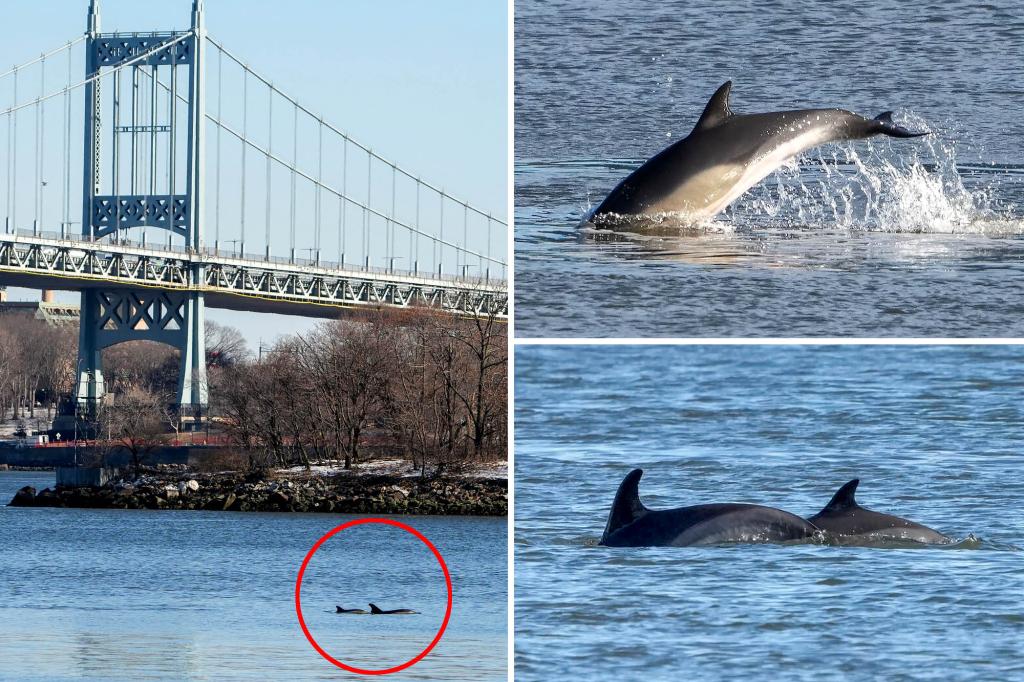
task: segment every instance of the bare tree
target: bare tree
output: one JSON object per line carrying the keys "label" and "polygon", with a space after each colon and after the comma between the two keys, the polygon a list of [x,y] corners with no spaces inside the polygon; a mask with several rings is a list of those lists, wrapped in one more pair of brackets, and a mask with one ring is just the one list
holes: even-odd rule
{"label": "bare tree", "polygon": [[230,367],[245,361],[250,354],[245,338],[237,328],[207,320],[205,324],[205,337],[206,359],[208,367]]}
{"label": "bare tree", "polygon": [[137,476],[141,465],[150,452],[162,443],[162,436],[164,432],[161,416],[162,405],[166,401],[156,394],[141,388],[134,388],[107,401],[102,405],[100,415],[100,428],[107,433],[109,441],[116,443],[129,452],[134,472]]}
{"label": "bare tree", "polygon": [[107,390],[116,394],[128,393],[135,389],[139,389],[163,395],[174,392],[177,388],[179,352],[170,346],[152,341],[128,341],[105,349],[103,353],[103,364]]}
{"label": "bare tree", "polygon": [[345,468],[349,469],[359,461],[360,440],[367,425],[382,414],[387,392],[389,352],[392,328],[386,315],[380,311],[375,311],[368,316],[358,320],[333,322],[320,325],[314,332],[305,337],[299,337],[296,357],[311,378],[313,395],[309,396],[325,414],[333,436],[333,448],[344,457]]}
{"label": "bare tree", "polygon": [[501,425],[507,417],[507,325],[492,312],[490,314],[477,316],[468,321],[464,320],[452,328],[452,335],[461,345],[468,360],[464,369],[453,383],[453,389],[467,414],[474,457],[480,458],[484,453],[488,442],[495,434],[503,431]]}

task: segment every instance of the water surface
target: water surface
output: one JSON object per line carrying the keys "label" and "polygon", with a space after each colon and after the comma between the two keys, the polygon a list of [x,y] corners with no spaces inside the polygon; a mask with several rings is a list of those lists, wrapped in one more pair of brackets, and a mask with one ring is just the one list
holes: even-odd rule
{"label": "water surface", "polygon": [[[978,4],[929,2],[896,9],[883,1],[722,3],[678,1],[638,6],[625,0],[594,3],[528,0],[516,3],[516,233],[516,326],[519,337],[752,336],[1023,336],[1024,327],[1024,90],[1016,85],[1024,68],[1024,15],[1012,0]],[[935,131],[929,138],[848,143],[810,152],[757,185],[710,225],[694,233],[670,218],[658,231],[603,233],[578,229],[581,219],[634,167],[690,131],[711,94],[727,79],[733,79],[732,108],[739,113],[818,107],[843,107],[870,117],[889,109],[907,126]]]}
{"label": "water surface", "polygon": [[[733,346],[563,347],[521,346],[516,349],[515,659],[517,680],[576,679],[782,679],[817,681],[829,675],[852,679],[1015,679],[1024,676],[1024,495],[1024,415],[1019,398],[1024,387],[1024,351],[1014,346],[923,347],[919,346]],[[597,546],[617,485],[633,467],[644,468],[640,499],[653,510],[710,502],[748,502],[780,507],[805,517],[817,513],[844,482],[860,477],[857,499],[862,506],[906,517],[950,535],[958,544],[923,548],[756,545],[678,548],[606,548]]]}
{"label": "water surface", "polygon": [[[123,680],[336,679],[347,675],[320,657],[303,637],[294,612],[293,591],[298,566],[313,543],[331,528],[355,517],[348,515],[112,510],[0,508],[0,680]],[[336,536],[312,560],[303,585],[303,614],[320,645],[342,661],[363,668],[382,668],[408,660],[431,640],[443,616],[446,594],[438,565],[421,544],[397,531],[382,533],[363,525]],[[454,583],[454,610],[445,636],[428,657],[401,674],[407,679],[505,680],[507,665],[506,519],[401,516],[433,542],[445,557]],[[0,472],[0,499],[5,504],[23,484],[42,488],[53,484],[53,473]],[[370,600],[385,608],[415,608],[417,616],[338,616],[332,613],[336,604],[366,608]]]}

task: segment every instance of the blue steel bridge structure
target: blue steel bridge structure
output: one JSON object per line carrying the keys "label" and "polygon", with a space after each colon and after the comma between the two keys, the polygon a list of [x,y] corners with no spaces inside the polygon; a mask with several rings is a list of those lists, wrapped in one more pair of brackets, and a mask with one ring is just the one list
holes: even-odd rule
{"label": "blue steel bridge structure", "polygon": [[180,349],[178,402],[183,412],[200,413],[207,402],[204,336],[205,307],[335,318],[346,308],[424,305],[464,315],[507,317],[507,221],[461,199],[378,154],[296,100],[207,33],[202,0],[194,0],[188,31],[102,33],[99,0],[90,0],[86,34],[0,75],[0,135],[3,217],[0,239],[0,285],[81,292],[76,393],[80,407],[92,411],[105,394],[101,350],[125,341],[150,339]]}

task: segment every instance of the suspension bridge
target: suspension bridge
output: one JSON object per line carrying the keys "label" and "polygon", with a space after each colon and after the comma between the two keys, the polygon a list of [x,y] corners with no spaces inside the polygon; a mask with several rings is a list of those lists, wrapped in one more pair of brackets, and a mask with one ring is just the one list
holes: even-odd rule
{"label": "suspension bridge", "polygon": [[507,222],[384,158],[291,96],[207,33],[202,0],[194,0],[188,31],[101,33],[99,0],[90,0],[86,34],[0,75],[0,146],[6,153],[0,168],[4,223],[0,240],[0,286],[81,291],[77,397],[91,411],[104,394],[101,350],[123,341],[150,339],[181,350],[178,401],[184,412],[200,413],[207,402],[203,316],[206,307],[336,318],[347,307],[426,305],[463,315],[507,315]]}

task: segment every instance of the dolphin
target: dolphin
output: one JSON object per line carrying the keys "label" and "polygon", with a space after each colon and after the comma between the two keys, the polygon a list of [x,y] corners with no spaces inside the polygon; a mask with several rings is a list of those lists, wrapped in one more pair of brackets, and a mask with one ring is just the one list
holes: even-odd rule
{"label": "dolphin", "polygon": [[734,542],[775,542],[808,538],[819,531],[813,524],[795,515],[778,509],[750,504],[707,504],[656,511],[645,508],[639,499],[638,483],[643,473],[642,469],[635,469],[625,477],[616,494],[600,544],[617,547],[708,545]]}
{"label": "dolphin", "polygon": [[807,519],[812,524],[836,536],[857,536],[871,539],[894,540],[906,540],[932,544],[942,544],[952,542],[950,538],[930,528],[897,516],[877,512],[861,507],[856,501],[854,495],[860,479],[854,479],[842,486],[835,494],[827,505],[817,514]]}
{"label": "dolphin", "polygon": [[336,613],[341,614],[368,614],[367,610],[359,609],[344,609],[342,606],[338,605],[336,607]]}
{"label": "dolphin", "polygon": [[842,109],[810,109],[751,114],[734,114],[728,105],[732,82],[727,80],[713,95],[691,133],[660,152],[620,182],[589,217],[590,222],[614,219],[614,215],[648,215],[675,211],[695,220],[713,217],[754,185],[791,158],[811,148],[833,141],[865,139],[880,134],[901,138],[923,136],[929,132],[912,132],[892,122],[892,112],[884,112],[871,120]]}
{"label": "dolphin", "polygon": [[369,605],[371,609],[370,613],[376,615],[399,614],[418,614],[418,612],[408,609],[403,609],[383,610],[371,603]]}

